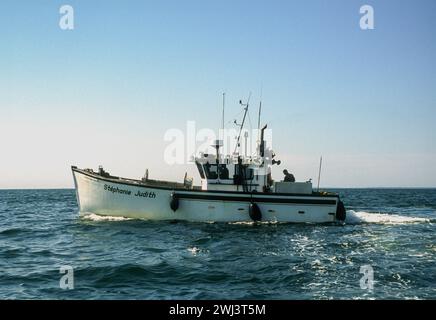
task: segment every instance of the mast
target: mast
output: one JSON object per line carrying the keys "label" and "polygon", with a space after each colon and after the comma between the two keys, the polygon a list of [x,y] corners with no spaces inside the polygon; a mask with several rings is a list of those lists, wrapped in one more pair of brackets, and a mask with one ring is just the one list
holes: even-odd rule
{"label": "mast", "polygon": [[218,138],[215,140],[213,145],[211,146],[214,147],[216,150],[216,163],[218,164],[220,161],[219,153],[219,149],[222,145],[223,147],[224,134],[224,119],[225,101],[225,92],[223,92],[223,97],[222,116],[222,138],[223,140],[220,140],[220,135],[218,131]]}

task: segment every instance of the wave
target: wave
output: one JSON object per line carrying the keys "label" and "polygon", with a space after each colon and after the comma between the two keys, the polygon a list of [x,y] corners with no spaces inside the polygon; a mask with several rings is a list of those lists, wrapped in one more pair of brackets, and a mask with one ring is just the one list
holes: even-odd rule
{"label": "wave", "polygon": [[419,217],[415,217],[399,215],[395,214],[379,213],[373,213],[362,211],[347,210],[347,213],[345,223],[348,224],[376,223],[381,224],[395,224],[418,223],[426,223],[431,222],[431,219]]}
{"label": "wave", "polygon": [[5,235],[10,236],[15,235],[26,232],[31,232],[31,230],[30,229],[20,228],[10,228],[8,229],[0,229],[0,235]]}

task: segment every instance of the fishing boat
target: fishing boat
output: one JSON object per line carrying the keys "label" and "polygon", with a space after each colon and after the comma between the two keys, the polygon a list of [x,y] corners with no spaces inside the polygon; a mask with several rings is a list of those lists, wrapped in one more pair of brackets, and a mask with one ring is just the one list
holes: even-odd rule
{"label": "fishing boat", "polygon": [[[346,210],[338,194],[313,190],[312,181],[274,181],[271,177],[271,167],[282,162],[275,160],[275,154],[264,139],[265,125],[260,131],[260,137],[255,155],[246,155],[237,150],[228,156],[220,152],[223,143],[220,139],[213,142],[214,153],[200,153],[192,158],[197,168],[201,182],[199,186],[194,186],[192,178],[185,177],[183,182],[175,182],[149,179],[148,174],[140,179],[131,179],[111,175],[101,167],[96,171],[89,169],[82,169],[72,166],[72,170],[78,204],[80,212],[106,216],[115,216],[153,220],[180,220],[202,222],[249,222],[253,221],[301,223],[324,223],[341,222],[345,220]],[[248,108],[247,102],[237,141],[238,147]]]}

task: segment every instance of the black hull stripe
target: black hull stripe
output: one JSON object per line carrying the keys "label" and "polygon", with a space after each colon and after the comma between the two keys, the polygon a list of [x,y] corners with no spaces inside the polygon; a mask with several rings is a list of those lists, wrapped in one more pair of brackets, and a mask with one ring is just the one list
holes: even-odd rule
{"label": "black hull stripe", "polygon": [[[73,168],[71,170],[75,173],[81,174],[101,181],[105,181],[111,183],[132,186],[142,188],[164,190],[186,192],[190,192],[191,190],[178,188],[172,188],[156,186],[151,186],[139,183],[135,183],[126,181],[121,181],[114,179],[102,177],[96,174],[89,173],[79,169]],[[282,196],[313,197],[318,197],[326,198],[332,200],[315,200],[318,201],[328,201],[336,203],[336,199],[340,196],[336,194],[319,195],[315,194],[298,194],[276,193],[259,193],[263,196],[268,197]],[[193,192],[206,194],[211,193],[242,195],[250,195],[253,193],[247,192],[224,191],[220,190],[192,190],[192,193]],[[263,198],[258,198],[261,199],[259,202],[271,202],[271,200]],[[246,198],[241,197],[244,202]],[[257,195],[254,192],[253,195]],[[306,200],[310,202],[310,199]]]}
{"label": "black hull stripe", "polygon": [[191,194],[177,194],[176,192],[176,197],[180,199],[205,200],[226,201],[245,202],[268,203],[287,203],[309,205],[336,205],[336,200],[310,199],[301,199],[270,198],[252,197],[229,196],[213,195]]}

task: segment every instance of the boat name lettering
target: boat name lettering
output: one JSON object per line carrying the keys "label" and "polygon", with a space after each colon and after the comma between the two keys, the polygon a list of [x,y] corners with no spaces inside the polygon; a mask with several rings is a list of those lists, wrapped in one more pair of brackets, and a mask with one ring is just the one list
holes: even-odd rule
{"label": "boat name lettering", "polygon": [[[104,186],[104,190],[108,191],[112,193],[115,193],[129,195],[129,196],[132,195],[132,191],[125,189],[119,189],[118,187],[114,187],[106,184]],[[138,190],[134,195],[133,193],[134,196],[139,197],[152,198],[152,199],[156,198],[156,193],[151,191],[147,191],[143,192]]]}
{"label": "boat name lettering", "polygon": [[124,189],[120,189],[117,187],[115,187],[108,185],[105,184],[103,189],[113,193],[117,193],[122,194],[131,195],[131,191],[129,190]]}
{"label": "boat name lettering", "polygon": [[135,196],[142,197],[151,198],[155,198],[156,196],[157,195],[153,192],[147,192],[149,191],[144,192],[138,191],[135,195]]}

